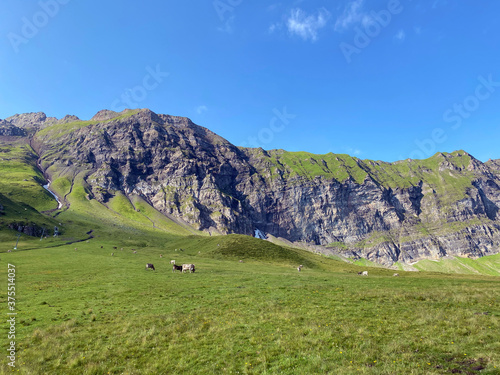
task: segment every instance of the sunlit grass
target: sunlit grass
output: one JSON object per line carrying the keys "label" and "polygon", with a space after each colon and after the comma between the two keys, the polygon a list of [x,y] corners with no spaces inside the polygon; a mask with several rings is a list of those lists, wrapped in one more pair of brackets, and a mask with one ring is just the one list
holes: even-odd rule
{"label": "sunlit grass", "polygon": [[[498,341],[500,284],[498,278],[400,272],[400,278],[392,276],[393,271],[370,268],[368,277],[357,276],[358,267],[297,250],[267,255],[254,246],[264,241],[249,238],[248,242],[238,236],[204,238],[194,236],[175,239],[133,238],[129,240],[97,238],[75,245],[3,254],[1,260],[16,264],[18,271],[18,369],[25,374],[153,374],[166,373],[199,374],[239,373],[256,374],[353,374],[437,374],[483,366],[488,370],[481,373],[494,374],[499,364],[500,345]],[[177,263],[195,262],[198,271],[193,274],[172,273],[169,260],[176,259]],[[309,264],[299,273],[293,266],[298,259]],[[239,263],[239,247],[248,250],[246,259]],[[144,271],[145,262],[153,262],[158,271]],[[6,294],[2,290],[0,304],[5,305]],[[10,372],[3,362],[0,371]],[[0,277],[5,278],[5,269],[0,269]],[[469,366],[463,358],[474,361]]]}

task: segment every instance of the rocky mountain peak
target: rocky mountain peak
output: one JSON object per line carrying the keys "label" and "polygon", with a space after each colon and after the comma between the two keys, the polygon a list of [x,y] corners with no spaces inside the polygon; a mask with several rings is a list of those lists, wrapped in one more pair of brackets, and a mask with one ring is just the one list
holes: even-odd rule
{"label": "rocky mountain peak", "polygon": [[60,120],[57,122],[61,124],[74,122],[81,121],[77,116],[73,115],[66,115],[65,117]]}
{"label": "rocky mountain peak", "polygon": [[165,124],[166,120],[161,116],[157,114],[149,109],[140,109],[137,114],[134,115],[138,120],[144,122],[161,124],[161,125]]}
{"label": "rocky mountain peak", "polygon": [[47,117],[45,113],[41,112],[35,112],[37,113],[32,112],[32,113],[17,114],[6,119],[7,120],[14,125],[18,127],[27,129],[32,128],[40,128],[46,123],[56,122],[58,120],[53,117]]}
{"label": "rocky mountain peak", "polygon": [[91,119],[91,121],[104,121],[112,119],[119,116],[119,114],[120,113],[109,110],[101,110],[95,114]]}

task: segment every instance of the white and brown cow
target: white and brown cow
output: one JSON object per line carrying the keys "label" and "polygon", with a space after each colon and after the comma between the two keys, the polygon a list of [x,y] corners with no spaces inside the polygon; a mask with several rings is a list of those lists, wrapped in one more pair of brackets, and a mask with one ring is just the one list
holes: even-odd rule
{"label": "white and brown cow", "polygon": [[182,267],[182,272],[184,273],[185,271],[189,271],[190,273],[194,273],[195,271],[195,265],[193,264],[183,264]]}

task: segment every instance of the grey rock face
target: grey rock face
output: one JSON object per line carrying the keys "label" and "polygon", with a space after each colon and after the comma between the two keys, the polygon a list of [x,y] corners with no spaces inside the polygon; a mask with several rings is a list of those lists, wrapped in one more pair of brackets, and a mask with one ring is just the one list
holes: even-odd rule
{"label": "grey rock face", "polygon": [[0,120],[0,136],[25,136],[27,135],[26,131],[20,128],[15,126],[11,123],[7,121],[3,120]]}
{"label": "grey rock face", "polygon": [[[194,124],[187,118],[155,114],[147,109],[126,117],[114,120],[119,114],[109,111],[101,111],[92,119],[99,122],[76,128],[61,134],[50,132],[50,125],[35,138],[45,167],[52,166],[59,170],[87,170],[86,181],[94,198],[104,202],[118,191],[141,196],[159,211],[188,223],[196,229],[252,235],[256,229],[292,241],[304,241],[316,245],[331,245],[330,250],[387,264],[399,261],[407,262],[449,255],[482,256],[498,252],[500,248],[499,223],[500,192],[499,161],[482,163],[466,153],[438,154],[426,161],[405,161],[393,163],[366,161],[339,155],[291,155],[283,151],[238,148],[209,130]],[[19,125],[42,128],[47,121],[44,114],[19,115],[15,120]]]}
{"label": "grey rock face", "polygon": [[109,110],[101,110],[95,115],[91,118],[91,121],[102,121],[111,119],[116,117],[120,114],[119,113]]}
{"label": "grey rock face", "polygon": [[17,114],[6,119],[8,121],[17,127],[27,130],[38,130],[54,123],[57,122],[57,119],[52,117],[47,117],[45,113],[41,112],[33,113]]}
{"label": "grey rock face", "polygon": [[60,120],[56,121],[61,124],[67,123],[70,123],[78,121],[80,121],[80,120],[77,116],[71,115],[66,115],[65,117]]}
{"label": "grey rock face", "polygon": [[50,235],[50,231],[40,227],[35,224],[31,223],[25,223],[21,222],[19,223],[12,223],[8,225],[8,228],[27,235],[30,236],[34,237],[38,237],[42,236],[42,234],[46,235]]}

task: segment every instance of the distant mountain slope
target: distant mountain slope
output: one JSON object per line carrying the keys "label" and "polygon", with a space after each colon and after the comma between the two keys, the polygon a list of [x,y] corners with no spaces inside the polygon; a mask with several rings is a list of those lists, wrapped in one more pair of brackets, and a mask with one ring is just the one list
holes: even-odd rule
{"label": "distant mountain slope", "polygon": [[60,121],[41,113],[18,115],[8,118],[8,122],[29,134],[31,145],[40,158],[40,166],[46,176],[64,196],[77,180],[89,200],[93,199],[109,207],[120,195],[132,201],[138,197],[164,215],[194,229],[212,233],[235,233],[252,235],[256,229],[278,238],[328,247],[320,251],[356,258],[364,258],[389,265],[397,261],[409,263],[422,259],[435,259],[448,255],[476,257],[498,253],[500,248],[500,164],[499,160],[482,163],[466,152],[439,153],[426,160],[407,160],[393,163],[365,160],[341,154],[318,155],[302,152],[240,148],[186,118],[156,114],[148,109],[119,112],[101,111],[89,121],[82,121],[69,115]]}

